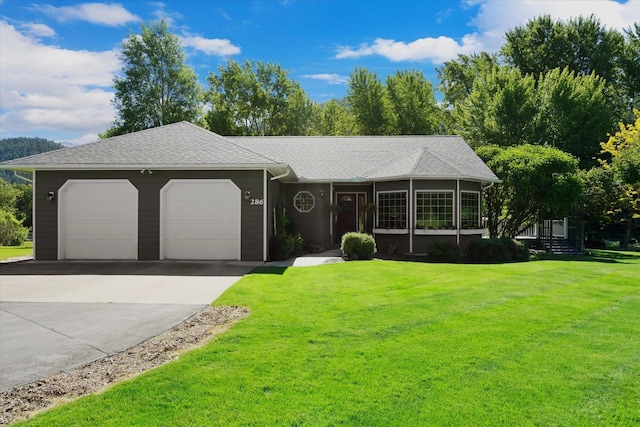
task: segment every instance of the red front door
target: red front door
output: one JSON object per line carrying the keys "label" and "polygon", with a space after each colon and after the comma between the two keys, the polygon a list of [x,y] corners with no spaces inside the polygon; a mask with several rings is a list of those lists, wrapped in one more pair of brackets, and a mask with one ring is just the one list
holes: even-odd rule
{"label": "red front door", "polygon": [[[360,230],[359,219],[359,206],[365,202],[366,197],[364,193],[336,193],[339,209],[336,218],[335,236],[337,243],[340,243],[343,235],[348,232],[358,231]],[[364,223],[361,227],[364,228]]]}

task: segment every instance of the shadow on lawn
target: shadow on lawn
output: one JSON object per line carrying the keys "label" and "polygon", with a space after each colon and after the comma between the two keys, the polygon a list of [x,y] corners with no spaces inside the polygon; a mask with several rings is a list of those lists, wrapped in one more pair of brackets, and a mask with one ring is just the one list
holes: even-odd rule
{"label": "shadow on lawn", "polygon": [[624,252],[597,250],[587,250],[584,256],[555,255],[540,253],[531,259],[540,261],[549,260],[575,261],[582,262],[618,263],[628,263],[625,261],[640,261],[640,253],[636,254]]}

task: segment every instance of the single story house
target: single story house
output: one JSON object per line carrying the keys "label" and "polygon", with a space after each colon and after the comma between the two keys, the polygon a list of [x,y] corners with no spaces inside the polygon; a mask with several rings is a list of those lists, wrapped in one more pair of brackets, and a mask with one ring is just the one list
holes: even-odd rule
{"label": "single story house", "polygon": [[34,201],[34,256],[36,260],[104,259],[161,260],[167,259],[242,260],[268,260],[269,242],[277,227],[276,212],[285,212],[307,244],[329,249],[336,246],[345,232],[358,230],[373,233],[380,251],[392,247],[399,252],[423,253],[434,239],[449,239],[464,246],[469,240],[482,236],[481,201],[483,188],[500,181],[460,136],[396,136],[224,137],[187,122],[180,122],[91,143],[4,162],[0,168],[33,173]]}

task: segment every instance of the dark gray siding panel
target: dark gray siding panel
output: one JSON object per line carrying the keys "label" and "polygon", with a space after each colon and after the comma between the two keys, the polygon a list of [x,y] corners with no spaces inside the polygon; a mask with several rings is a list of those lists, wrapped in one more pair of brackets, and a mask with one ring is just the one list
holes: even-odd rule
{"label": "dark gray siding panel", "polygon": [[[152,260],[159,259],[160,232],[160,189],[171,179],[231,179],[240,189],[243,195],[248,190],[251,194],[250,199],[263,199],[263,171],[154,171],[142,174],[137,171],[38,171],[35,199],[36,205],[36,243],[36,260],[57,260],[57,220],[57,201],[49,202],[45,199],[49,190],[58,193],[58,189],[69,179],[128,179],[138,190],[139,197],[138,230],[139,253],[138,260]],[[242,217],[241,256],[243,260],[263,260],[263,206],[250,204],[250,200],[242,199],[241,213]]]}
{"label": "dark gray siding panel", "polygon": [[413,180],[413,186],[414,190],[451,190],[456,191],[456,181],[435,180],[431,181],[425,180]]}
{"label": "dark gray siding panel", "polygon": [[[301,184],[286,184],[283,186],[284,204],[287,216],[291,220],[295,232],[302,236],[305,246],[315,245],[326,249],[330,248],[330,216],[326,210],[330,203],[330,185],[317,183]],[[314,208],[309,212],[304,213],[297,210],[294,206],[293,202],[296,194],[301,191],[308,191],[313,195],[315,202]],[[323,189],[323,195],[320,194]]]}
{"label": "dark gray siding panel", "polygon": [[401,235],[381,234],[375,234],[376,247],[377,251],[381,253],[390,253],[390,246],[393,245],[395,246],[395,253],[409,253],[409,238],[408,234]]}

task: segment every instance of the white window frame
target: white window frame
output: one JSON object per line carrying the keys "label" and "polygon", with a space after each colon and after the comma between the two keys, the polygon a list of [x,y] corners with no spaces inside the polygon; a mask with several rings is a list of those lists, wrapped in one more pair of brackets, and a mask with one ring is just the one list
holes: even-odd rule
{"label": "white window frame", "polygon": [[[414,213],[415,211],[414,221],[416,224],[416,230],[457,230],[456,221],[456,208],[455,191],[447,189],[430,189],[428,190],[416,190],[415,194]],[[418,208],[418,195],[425,193],[446,193],[450,194],[451,198],[452,205],[451,220],[451,224],[446,226],[435,228],[417,228],[418,221],[423,221],[419,219]]]}
{"label": "white window frame", "polygon": [[[302,190],[295,194],[293,201],[293,204],[296,210],[297,210],[301,213],[309,213],[315,206],[315,197],[310,191],[306,190]],[[306,210],[305,208],[308,204],[308,198],[301,208],[298,204],[298,197],[302,195],[311,197],[311,205]]]}
{"label": "white window frame", "polygon": [[[408,229],[409,219],[408,211],[409,207],[408,190],[389,190],[387,191],[380,191],[376,192],[376,225],[375,232],[382,234],[386,232],[391,234],[398,233],[406,233]],[[404,194],[405,196],[404,227],[396,228],[380,228],[380,220],[381,216],[380,209],[381,208],[380,197],[381,194],[389,194],[392,193],[397,193]]]}
{"label": "white window frame", "polygon": [[[482,216],[481,207],[481,195],[479,191],[462,190],[460,193],[460,229],[480,229],[480,221]],[[470,194],[477,194],[477,220],[474,227],[470,228],[469,227],[465,227],[463,215],[463,209],[464,203],[463,201],[465,193]]]}

